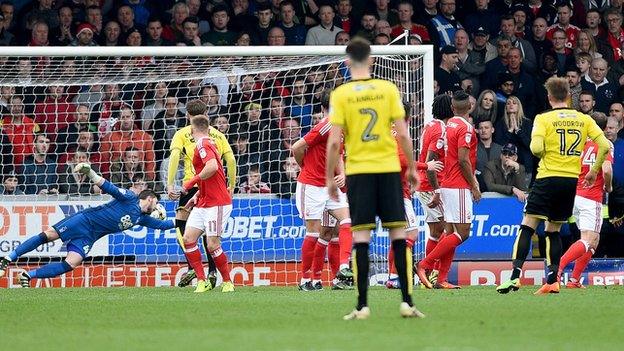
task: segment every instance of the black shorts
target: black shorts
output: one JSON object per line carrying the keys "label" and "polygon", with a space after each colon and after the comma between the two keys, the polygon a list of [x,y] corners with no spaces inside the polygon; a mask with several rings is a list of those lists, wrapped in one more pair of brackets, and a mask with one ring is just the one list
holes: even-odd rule
{"label": "black shorts", "polygon": [[180,197],[178,206],[177,210],[183,209],[184,207],[188,202],[197,192],[199,188],[196,186],[192,188],[185,194],[182,194]]}
{"label": "black shorts", "polygon": [[560,177],[547,177],[545,178],[536,179],[530,191],[525,208],[525,214],[552,222],[564,223],[572,216],[576,192],[578,178]]}
{"label": "black shorts", "polygon": [[388,228],[405,227],[406,223],[401,180],[399,173],[381,173],[379,174],[359,174],[347,176],[347,192],[352,226],[352,230],[357,230],[374,229],[376,226],[376,215],[381,220],[383,227]]}

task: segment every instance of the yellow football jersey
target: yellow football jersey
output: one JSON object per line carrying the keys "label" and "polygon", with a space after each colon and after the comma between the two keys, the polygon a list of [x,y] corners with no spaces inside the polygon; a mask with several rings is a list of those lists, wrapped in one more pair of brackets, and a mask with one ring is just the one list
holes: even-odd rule
{"label": "yellow football jersey", "polygon": [[590,116],[569,108],[557,108],[537,115],[534,122],[532,133],[532,138],[539,136],[544,137],[544,153],[540,161],[536,178],[555,177],[568,177],[577,178],[581,170],[581,163],[580,158],[587,138],[595,140],[603,133],[596,123]]}
{"label": "yellow football jersey", "polygon": [[[190,180],[195,174],[192,164],[192,160],[196,146],[196,144],[191,132],[191,126],[189,125],[178,130],[174,135],[170,146],[170,150],[179,149],[181,154],[181,158],[184,166],[184,181]],[[233,152],[226,136],[215,128],[211,126],[209,130],[209,135],[215,142],[219,156],[223,159],[223,155],[229,153]]]}
{"label": "yellow football jersey", "polygon": [[392,125],[394,121],[404,118],[405,112],[399,91],[395,85],[388,81],[377,79],[353,80],[336,88],[331,94],[329,118],[333,125],[341,126],[344,132],[346,155],[345,174],[350,175],[355,174],[400,172],[400,166],[396,141],[392,134]]}

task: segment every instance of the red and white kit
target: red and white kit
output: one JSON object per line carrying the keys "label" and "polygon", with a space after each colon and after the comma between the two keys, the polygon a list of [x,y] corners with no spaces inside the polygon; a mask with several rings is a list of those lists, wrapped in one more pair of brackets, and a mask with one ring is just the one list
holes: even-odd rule
{"label": "red and white kit", "polygon": [[326,147],[328,136],[332,126],[329,122],[328,118],[324,118],[308,133],[303,137],[308,146],[303,161],[302,169],[298,179],[296,190],[296,206],[302,219],[307,220],[321,220],[324,210],[333,210],[348,207],[347,199],[345,193],[339,191],[339,200],[337,201],[330,199],[326,186],[325,172],[326,158]]}
{"label": "red and white kit", "polygon": [[[585,176],[593,166],[595,162],[598,147],[594,141],[588,140],[585,145],[581,158],[582,166],[578,181],[573,213],[579,230],[593,231],[599,233],[602,225],[602,204],[604,193],[604,178],[602,172],[598,172],[595,183],[590,187],[584,187]],[[607,156],[606,161],[613,162],[613,149],[611,149]]]}
{"label": "red and white kit", "polygon": [[[436,154],[439,161],[444,162],[445,156],[444,144],[445,130],[446,127],[443,121],[434,119],[425,125],[421,138],[420,152],[418,160],[421,164],[427,162],[427,154],[430,151]],[[428,206],[434,194],[434,190],[429,182],[426,169],[418,171],[419,183],[417,196],[420,203],[426,214],[425,222],[430,223],[439,222],[439,219],[444,217],[444,210],[442,204],[434,208],[429,208]],[[437,173],[438,182],[441,182],[444,177],[444,170]]]}
{"label": "red and white kit", "polygon": [[[400,175],[402,184],[405,213],[405,218],[407,223],[406,227],[406,231],[418,230],[418,224],[412,200],[411,184],[409,182],[407,178],[407,174],[408,162],[406,156],[400,146],[398,152],[401,168]],[[426,167],[426,164],[423,165]]]}
{"label": "red and white kit", "polygon": [[195,206],[192,210],[187,221],[187,225],[204,231],[207,236],[220,236],[231,213],[232,209],[232,198],[227,188],[224,170],[215,144],[209,137],[205,137],[198,140],[193,159],[193,166],[196,174],[200,173],[207,162],[214,158],[217,161],[218,167],[217,171],[210,177],[198,182],[199,189]]}
{"label": "red and white kit", "polygon": [[473,214],[473,203],[470,184],[464,177],[461,172],[458,157],[459,148],[469,148],[469,156],[472,168],[471,173],[473,176],[476,169],[477,138],[475,130],[469,122],[460,117],[454,117],[449,119],[446,125],[446,138],[445,176],[441,183],[441,198],[444,205],[444,218],[447,223],[471,223]]}

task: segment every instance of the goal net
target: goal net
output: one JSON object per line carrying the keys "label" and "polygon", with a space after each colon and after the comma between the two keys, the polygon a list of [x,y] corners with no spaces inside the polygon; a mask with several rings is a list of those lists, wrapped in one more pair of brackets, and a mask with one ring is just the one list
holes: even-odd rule
{"label": "goal net", "polygon": [[[201,99],[207,106],[212,125],[227,136],[237,162],[237,178],[232,213],[222,237],[222,246],[231,261],[231,275],[236,285],[289,285],[298,283],[301,244],[306,230],[294,205],[293,195],[299,169],[288,148],[322,118],[320,95],[351,79],[342,47],[120,48],[16,47],[0,49],[0,143],[2,183],[0,189],[0,255],[4,256],[18,245],[56,222],[85,208],[99,205],[111,199],[90,182],[72,173],[73,164],[86,162],[117,186],[127,188],[145,183],[163,195],[162,203],[173,219],[177,203],[166,198],[169,149],[174,132],[187,124],[186,102]],[[61,277],[34,281],[32,286],[174,286],[187,269],[186,260],[176,240],[175,230],[163,231],[137,227],[99,239],[91,249],[83,265]],[[404,101],[411,105],[410,129],[417,149],[417,138],[424,120],[429,118],[433,93],[433,55],[430,46],[374,46],[374,76],[393,81],[402,92]],[[62,259],[68,251],[60,241],[45,244],[19,259],[0,280],[0,287],[17,287],[16,277],[21,271]],[[371,248],[371,282],[382,282],[387,274],[388,237],[385,231],[376,231]],[[424,248],[424,223],[420,215],[421,237],[415,249],[415,255],[422,255]],[[182,165],[177,170],[176,186],[181,186]],[[322,278],[330,280],[327,266]]]}

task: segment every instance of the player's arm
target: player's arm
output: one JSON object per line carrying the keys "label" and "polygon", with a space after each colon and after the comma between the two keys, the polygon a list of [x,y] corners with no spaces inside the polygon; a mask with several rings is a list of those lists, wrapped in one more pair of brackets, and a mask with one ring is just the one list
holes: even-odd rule
{"label": "player's arm", "polygon": [[172,229],[175,228],[175,223],[171,220],[162,220],[154,218],[149,215],[143,215],[137,224],[150,228],[164,230]]}
{"label": "player's arm", "polygon": [[228,184],[228,189],[232,191],[235,187],[236,183],[237,171],[237,163],[234,154],[230,148],[230,152],[223,153],[223,158],[225,162],[227,170]]}
{"label": "player's arm", "polygon": [[179,131],[175,133],[170,146],[170,155],[168,163],[167,176],[167,192],[170,199],[174,200],[179,197],[179,192],[175,191],[175,187],[174,185],[182,150],[184,145],[182,133]]}
{"label": "player's arm", "polygon": [[303,161],[305,154],[305,152],[308,146],[306,140],[303,138],[301,138],[291,146],[291,152],[297,163],[301,168],[303,165]]}
{"label": "player's arm", "polygon": [[598,126],[594,120],[588,117],[588,131],[587,135],[597,144],[598,148],[596,152],[596,159],[594,164],[590,170],[585,177],[585,186],[591,186],[594,182],[598,173],[602,170],[602,166],[611,148],[611,144],[604,134],[604,133]]}
{"label": "player's arm", "polygon": [[465,180],[470,184],[473,197],[475,201],[479,201],[481,196],[478,183],[473,173],[469,154],[470,154],[469,148],[465,147],[460,147],[458,150],[458,160],[460,168],[461,173]]}
{"label": "player's arm", "polygon": [[396,138],[403,152],[406,157],[408,169],[407,174],[408,179],[415,188],[419,184],[415,174],[415,163],[413,157],[412,158],[413,152],[412,143],[407,127],[406,123],[404,119],[396,119],[395,124]]}
{"label": "player's arm", "polygon": [[183,187],[187,191],[191,189],[195,184],[202,180],[208,179],[214,175],[218,169],[218,163],[213,152],[202,147],[199,150],[199,154],[202,159],[204,166],[201,171],[197,174],[190,180],[184,183]]}
{"label": "player's arm", "polygon": [[338,198],[338,189],[336,181],[334,177],[334,173],[340,158],[340,149],[342,130],[343,132],[342,126],[333,124],[327,141],[326,160],[326,179],[329,195],[334,199]]}
{"label": "player's arm", "polygon": [[612,165],[611,161],[607,160],[603,163],[602,168],[602,172],[604,180],[604,188],[606,192],[611,192],[612,190],[612,182],[613,176],[612,169]]}
{"label": "player's arm", "polygon": [[132,194],[124,189],[119,188],[108,181],[94,171],[89,164],[85,163],[79,163],[74,167],[74,172],[83,174],[87,176],[90,180],[102,190],[102,192],[110,195],[114,198],[121,201],[126,200],[132,197]]}
{"label": "player's arm", "polygon": [[[439,185],[437,176],[437,172],[432,170],[428,170],[426,174],[427,174],[427,178],[434,191],[439,189]],[[436,161],[439,159],[438,154],[433,151],[429,150],[427,153],[427,160],[428,162],[432,161]]]}
{"label": "player's arm", "polygon": [[543,157],[545,150],[545,136],[546,134],[545,125],[542,121],[541,115],[538,115],[535,119],[531,136],[531,140],[529,146],[531,151],[536,157],[541,158]]}

